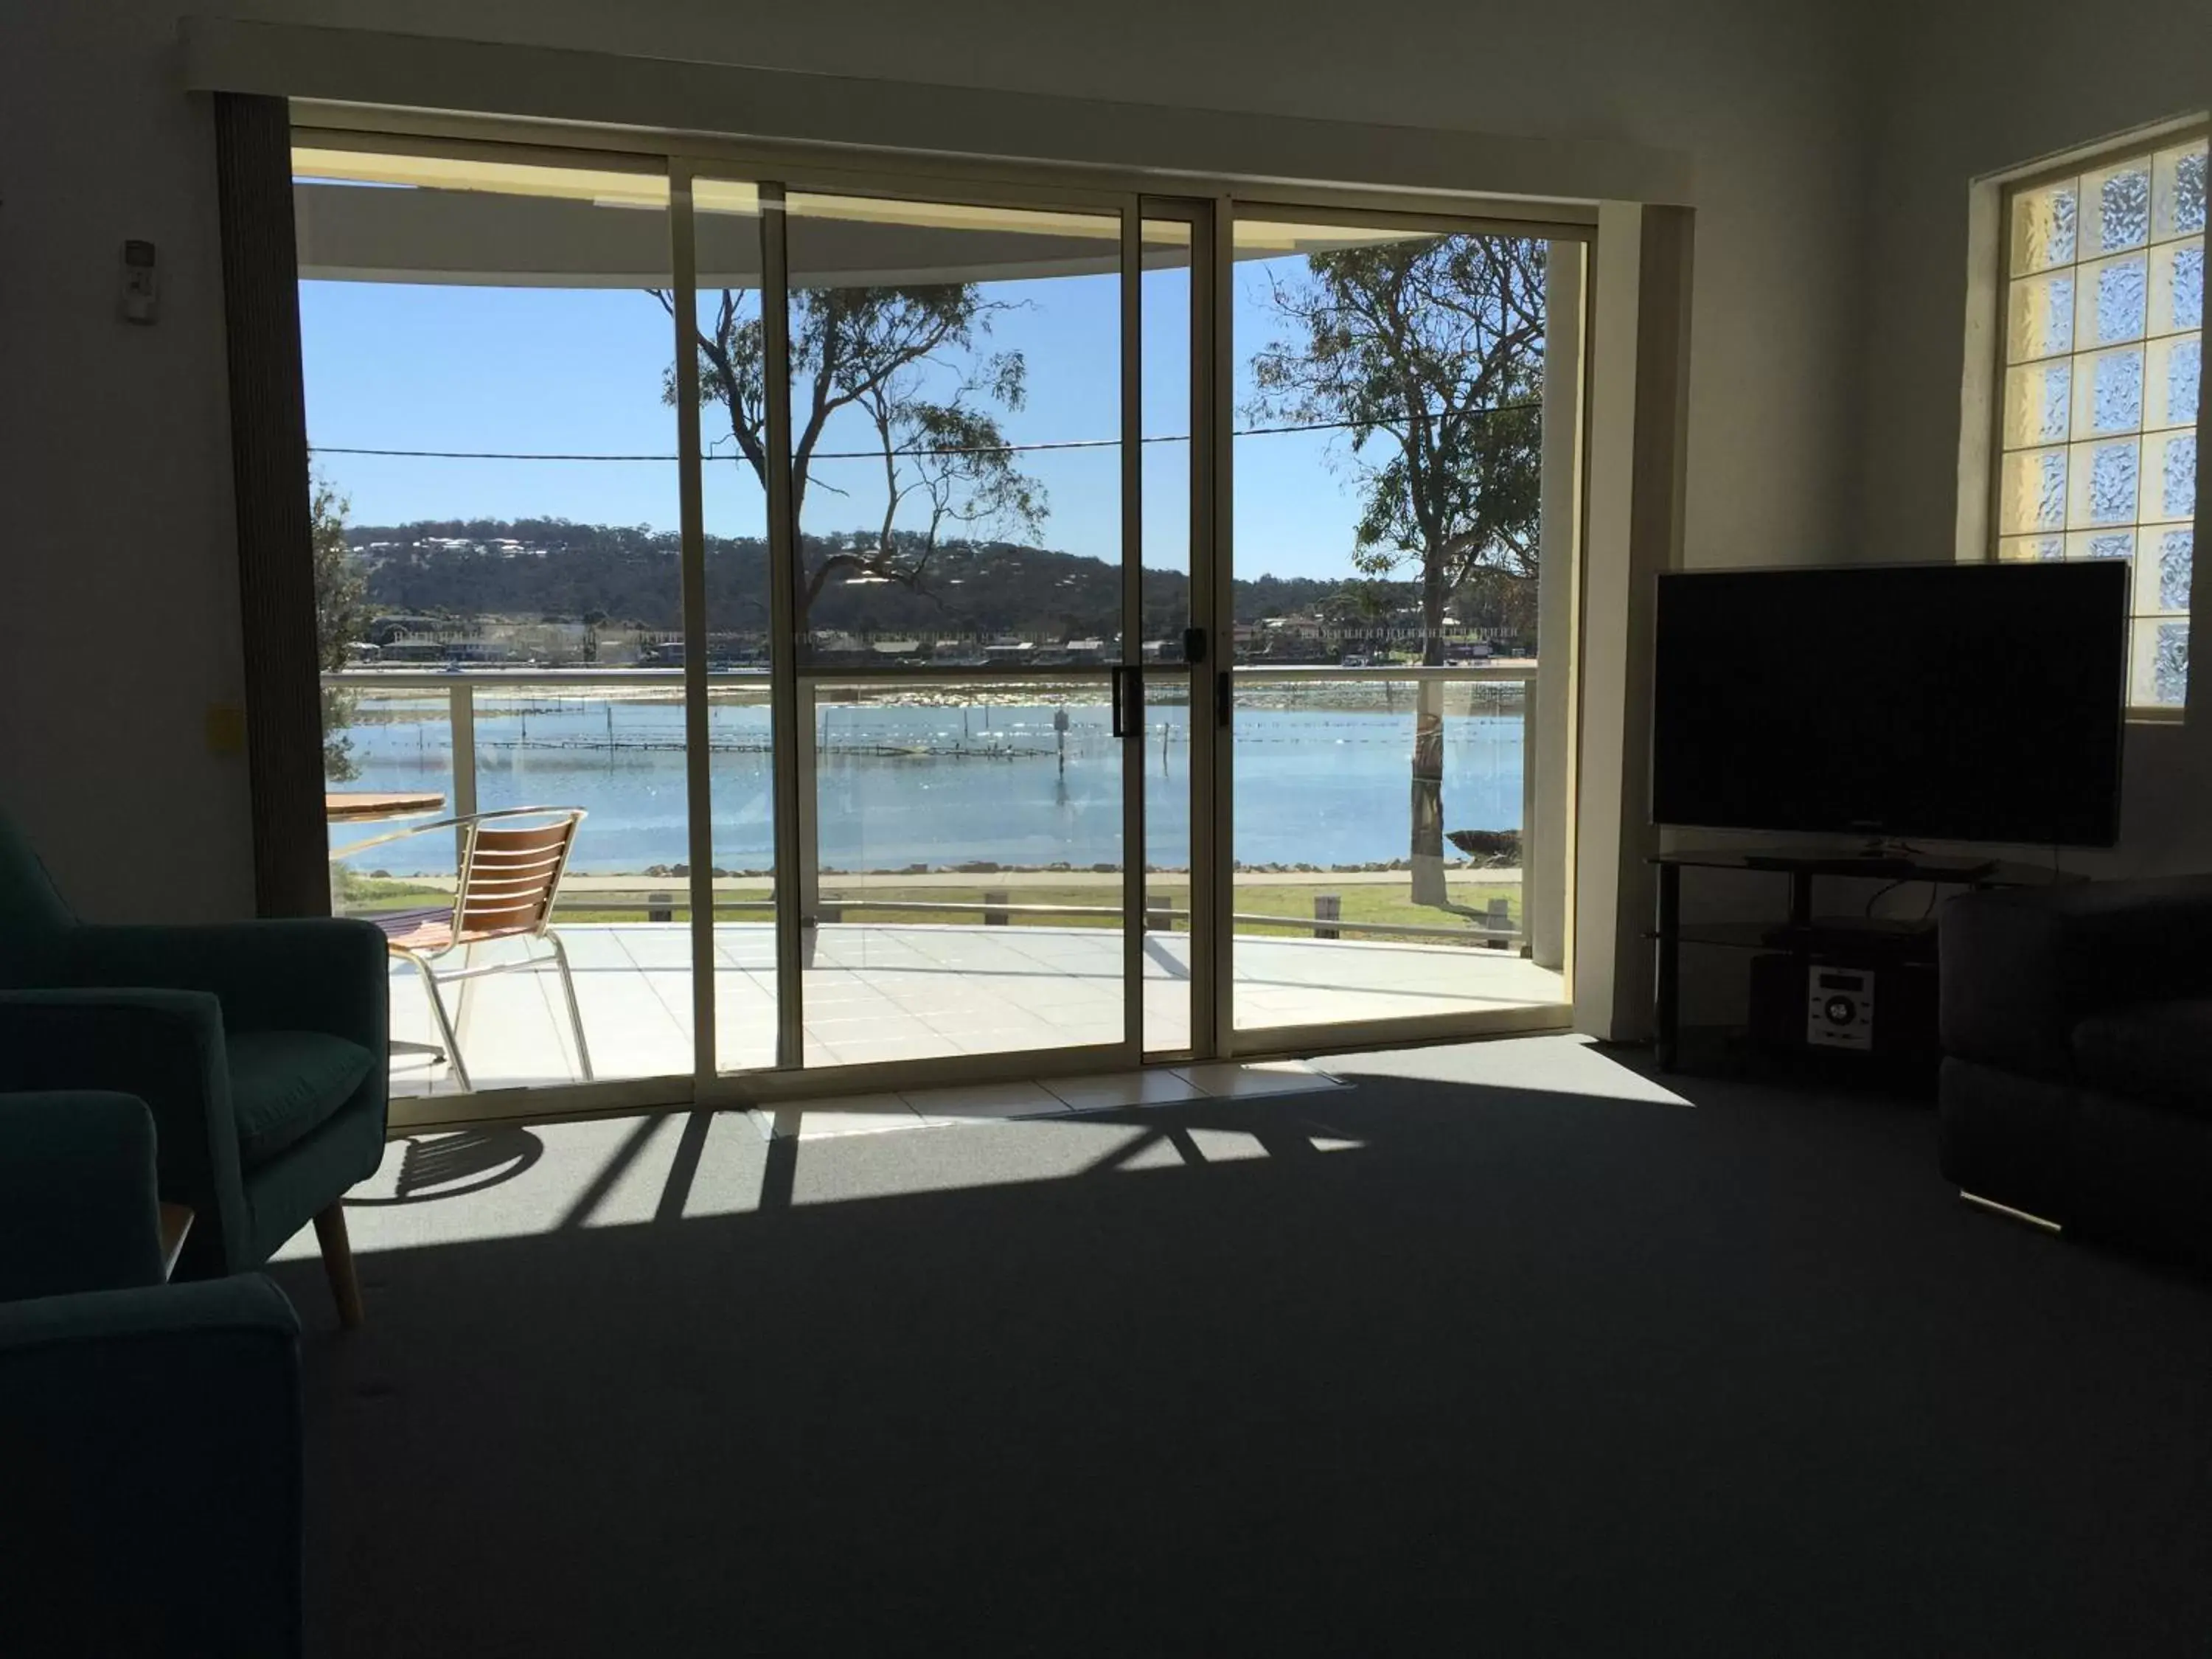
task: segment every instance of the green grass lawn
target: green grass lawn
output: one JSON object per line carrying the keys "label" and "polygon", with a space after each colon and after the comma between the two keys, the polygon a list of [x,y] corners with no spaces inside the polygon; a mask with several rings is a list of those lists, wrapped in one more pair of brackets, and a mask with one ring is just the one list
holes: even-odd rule
{"label": "green grass lawn", "polygon": [[[1392,922],[1421,926],[1462,927],[1477,932],[1476,923],[1453,912],[1413,904],[1408,896],[1410,876],[1404,884],[1331,885],[1325,878],[1298,885],[1242,884],[1236,890],[1232,908],[1240,915],[1279,915],[1311,917],[1315,894],[1334,891],[1341,895],[1341,916],[1347,921]],[[1447,891],[1454,905],[1486,914],[1492,899],[1504,898],[1513,926],[1521,926],[1521,884],[1484,882],[1476,872],[1460,879],[1447,878]],[[1246,936],[1313,937],[1310,929],[1271,928],[1255,924],[1239,924],[1237,932]],[[1383,941],[1390,935],[1363,936]],[[1431,939],[1424,943],[1449,943]]]}
{"label": "green grass lawn", "polygon": [[423,908],[451,902],[451,892],[427,884],[395,878],[375,878],[357,875],[337,866],[332,889],[333,908],[347,915],[368,915]]}

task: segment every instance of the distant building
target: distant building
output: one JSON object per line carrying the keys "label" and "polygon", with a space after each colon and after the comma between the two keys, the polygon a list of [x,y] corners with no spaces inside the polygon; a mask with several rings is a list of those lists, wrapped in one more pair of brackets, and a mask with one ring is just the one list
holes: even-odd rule
{"label": "distant building", "polygon": [[[1417,613],[1401,611],[1387,618],[1364,619],[1355,617],[1294,613],[1236,625],[1236,645],[1240,654],[1293,663],[1340,663],[1348,655],[1378,662],[1419,659],[1431,640]],[[1467,665],[1507,653],[1515,643],[1501,631],[1462,623],[1448,617],[1435,635],[1446,663]]]}

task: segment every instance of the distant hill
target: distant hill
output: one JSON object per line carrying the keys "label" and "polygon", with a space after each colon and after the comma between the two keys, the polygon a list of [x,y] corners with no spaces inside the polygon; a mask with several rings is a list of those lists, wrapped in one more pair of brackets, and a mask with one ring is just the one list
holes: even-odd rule
{"label": "distant hill", "polygon": [[[365,562],[370,604],[377,610],[410,614],[593,620],[672,631],[681,627],[678,538],[640,528],[527,519],[349,526],[346,538]],[[816,629],[887,631],[1005,633],[1035,638],[1109,637],[1116,632],[1121,599],[1119,569],[1101,559],[992,541],[942,546],[932,557],[923,592],[890,582],[830,580],[809,618]],[[767,547],[758,538],[706,538],[708,627],[741,632],[766,628],[769,600]],[[1337,580],[1267,576],[1235,583],[1235,620],[1244,622],[1315,610],[1341,589]],[[1146,568],[1141,583],[1146,636],[1181,629],[1188,612],[1185,574]],[[810,554],[829,550],[830,544],[810,541]],[[1412,584],[1391,584],[1409,599]]]}

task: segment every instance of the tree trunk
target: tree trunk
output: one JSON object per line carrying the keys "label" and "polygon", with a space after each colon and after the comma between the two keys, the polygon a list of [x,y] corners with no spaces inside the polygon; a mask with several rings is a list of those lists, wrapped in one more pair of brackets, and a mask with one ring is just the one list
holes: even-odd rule
{"label": "tree trunk", "polygon": [[[1441,908],[1448,903],[1443,856],[1443,688],[1442,683],[1424,679],[1418,687],[1416,724],[1411,767],[1410,812],[1411,902]],[[1440,561],[1432,557],[1425,567],[1422,599],[1425,665],[1439,666],[1443,661],[1442,630],[1444,595]]]}

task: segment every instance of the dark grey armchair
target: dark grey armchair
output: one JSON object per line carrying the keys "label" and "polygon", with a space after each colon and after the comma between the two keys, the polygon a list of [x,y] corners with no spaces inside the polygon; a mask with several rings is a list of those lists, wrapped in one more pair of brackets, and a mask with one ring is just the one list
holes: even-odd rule
{"label": "dark grey armchair", "polygon": [[2212,1260],[2212,875],[1978,893],[1953,901],[1941,921],[1941,1163],[1945,1176],[1966,1193],[2057,1224],[2071,1233],[2118,1241],[2202,1261]]}

